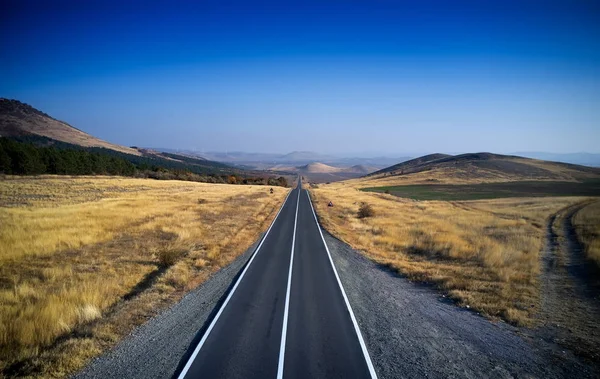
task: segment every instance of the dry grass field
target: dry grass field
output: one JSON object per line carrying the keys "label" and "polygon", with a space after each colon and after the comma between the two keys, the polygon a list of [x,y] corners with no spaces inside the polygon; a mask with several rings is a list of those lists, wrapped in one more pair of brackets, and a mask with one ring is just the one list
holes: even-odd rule
{"label": "dry grass field", "polygon": [[600,201],[598,201],[586,206],[577,212],[573,217],[573,221],[577,234],[578,238],[583,245],[587,257],[595,262],[600,268]]}
{"label": "dry grass field", "polygon": [[[335,235],[377,262],[398,270],[410,279],[434,283],[462,306],[477,310],[493,318],[498,317],[519,325],[532,325],[540,302],[539,279],[543,243],[547,229],[548,217],[566,206],[586,200],[580,197],[542,198],[517,198],[469,201],[417,201],[401,198],[388,194],[360,191],[358,187],[372,186],[372,180],[354,181],[315,186],[311,191],[322,225]],[[358,217],[359,206],[366,203],[370,205],[374,214],[370,217]],[[331,199],[335,207],[326,206]]]}
{"label": "dry grass field", "polygon": [[159,309],[171,303],[206,279],[212,273],[233,260],[248,248],[273,219],[288,191],[280,187],[274,188],[274,194],[269,194],[269,187],[222,185],[186,182],[112,178],[8,178],[0,181],[0,367],[4,375],[63,376],[78,369],[90,358],[111,346],[135,326],[142,323]]}

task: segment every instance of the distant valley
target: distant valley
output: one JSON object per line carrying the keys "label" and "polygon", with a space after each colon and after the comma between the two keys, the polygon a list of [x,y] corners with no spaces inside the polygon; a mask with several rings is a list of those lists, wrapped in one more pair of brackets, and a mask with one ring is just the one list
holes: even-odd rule
{"label": "distant valley", "polygon": [[379,167],[362,165],[356,165],[349,167],[337,167],[318,162],[313,162],[311,163],[299,166],[295,166],[277,165],[269,168],[269,171],[278,172],[294,173],[304,176],[308,180],[314,183],[330,182],[348,179],[361,177],[376,171]]}
{"label": "distant valley", "polygon": [[206,152],[193,150],[162,148],[154,147],[153,150],[172,153],[182,154],[200,157],[210,160],[222,162],[238,166],[243,166],[255,169],[270,169],[278,165],[285,166],[299,166],[317,162],[332,166],[346,168],[358,165],[364,165],[369,167],[384,168],[413,158],[413,156],[404,155],[392,156],[356,157],[351,156],[347,157],[337,156],[307,151],[295,151],[285,154],[242,152]]}

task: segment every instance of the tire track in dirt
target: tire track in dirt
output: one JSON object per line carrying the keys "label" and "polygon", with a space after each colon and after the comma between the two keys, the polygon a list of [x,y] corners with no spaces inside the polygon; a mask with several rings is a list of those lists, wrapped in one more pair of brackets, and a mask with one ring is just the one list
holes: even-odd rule
{"label": "tire track in dirt", "polygon": [[572,221],[574,215],[591,202],[585,201],[565,208],[550,217],[547,226],[547,234],[546,243],[542,259],[543,263],[541,278],[541,311],[539,317],[541,325],[538,329],[542,338],[550,342],[554,342],[571,350],[576,354],[600,364],[600,306],[598,286],[594,284],[598,277],[593,272],[595,267],[586,259],[583,248],[579,242]]}

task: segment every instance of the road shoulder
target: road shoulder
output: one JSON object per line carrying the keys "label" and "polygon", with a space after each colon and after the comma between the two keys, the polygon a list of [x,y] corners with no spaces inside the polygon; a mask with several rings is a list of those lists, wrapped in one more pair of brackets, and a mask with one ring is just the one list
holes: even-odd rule
{"label": "road shoulder", "polygon": [[369,260],[325,231],[325,238],[356,316],[378,374],[380,378],[419,377],[440,378],[455,377],[478,378],[496,377],[500,378],[515,377],[560,378],[564,377],[595,378],[598,374],[598,367],[591,367],[569,352],[557,355],[555,349],[544,341],[503,322],[491,322],[475,313],[455,306],[435,290],[427,286],[410,282],[396,273]]}

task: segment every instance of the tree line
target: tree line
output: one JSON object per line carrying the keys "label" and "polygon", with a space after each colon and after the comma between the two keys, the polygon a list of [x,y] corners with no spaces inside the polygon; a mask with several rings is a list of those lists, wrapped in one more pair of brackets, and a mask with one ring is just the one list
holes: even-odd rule
{"label": "tree line", "polygon": [[[276,186],[287,186],[287,180],[283,177],[276,178],[270,177],[252,177],[225,170],[225,165],[219,163],[199,161],[189,157],[188,163],[178,162],[160,158],[140,157],[101,148],[85,148],[60,142],[45,138],[33,138],[18,140],[0,137],[0,173],[11,175],[38,175],[45,174],[68,175],[113,175],[133,177],[141,177],[166,180],[170,179],[216,183],[269,185]],[[191,164],[192,160],[203,164]]]}
{"label": "tree line", "polygon": [[134,164],[124,159],[103,154],[91,152],[85,150],[65,149],[58,149],[52,146],[44,147],[0,137],[0,171],[6,174],[19,175],[57,174],[70,175],[110,175],[133,176],[136,168]]}

